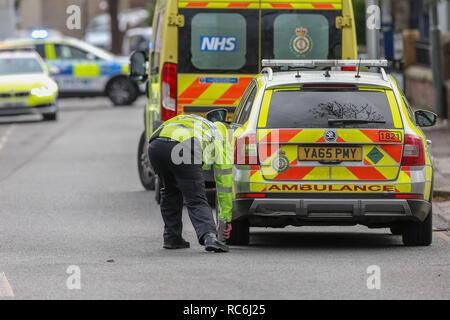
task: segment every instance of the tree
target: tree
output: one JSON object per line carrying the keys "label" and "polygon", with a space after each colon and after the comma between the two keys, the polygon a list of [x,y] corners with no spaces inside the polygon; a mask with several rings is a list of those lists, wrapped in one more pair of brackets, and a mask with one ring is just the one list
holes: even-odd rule
{"label": "tree", "polygon": [[110,16],[110,22],[111,28],[110,26],[111,38],[111,51],[115,54],[119,54],[121,53],[122,41],[123,36],[121,31],[119,27],[119,21],[118,17],[119,9],[119,0],[108,0],[108,8]]}

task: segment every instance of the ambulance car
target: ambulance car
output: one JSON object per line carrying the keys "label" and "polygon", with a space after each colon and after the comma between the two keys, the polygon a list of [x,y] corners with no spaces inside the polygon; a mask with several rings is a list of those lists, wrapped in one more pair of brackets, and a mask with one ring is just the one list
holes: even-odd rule
{"label": "ambulance car", "polygon": [[[412,111],[407,100],[392,76],[386,74],[382,67],[387,65],[387,61],[308,60],[265,60],[262,65],[267,67],[248,86],[231,124],[235,137],[233,228],[229,244],[249,244],[249,227],[276,227],[314,225],[353,225],[360,224],[373,228],[390,228],[393,234],[402,234],[404,245],[419,246],[431,245],[432,238],[433,167],[429,144],[421,128],[434,125],[436,120],[436,114],[425,110]],[[380,68],[380,72],[332,71],[331,68],[360,66]],[[299,68],[318,68],[326,70],[299,71]],[[295,70],[281,72],[282,68]]]}

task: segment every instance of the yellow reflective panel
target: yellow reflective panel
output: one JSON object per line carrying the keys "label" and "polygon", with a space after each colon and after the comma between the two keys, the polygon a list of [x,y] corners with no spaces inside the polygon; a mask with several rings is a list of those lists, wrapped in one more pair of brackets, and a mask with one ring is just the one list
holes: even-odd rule
{"label": "yellow reflective panel", "polygon": [[273,91],[272,90],[269,90],[265,91],[261,107],[259,116],[258,125],[259,128],[263,128],[266,127],[269,108],[270,103]]}
{"label": "yellow reflective panel", "polygon": [[332,180],[359,180],[359,178],[352,173],[347,167],[345,167],[335,166],[331,168],[331,176]]}
{"label": "yellow reflective panel", "polygon": [[392,114],[395,128],[403,128],[403,125],[400,114],[399,107],[395,98],[395,97],[394,93],[390,90],[385,92],[387,93],[386,94],[388,99]]}
{"label": "yellow reflective panel", "polygon": [[78,77],[98,77],[100,74],[100,66],[97,64],[75,64],[73,67],[73,76]]}

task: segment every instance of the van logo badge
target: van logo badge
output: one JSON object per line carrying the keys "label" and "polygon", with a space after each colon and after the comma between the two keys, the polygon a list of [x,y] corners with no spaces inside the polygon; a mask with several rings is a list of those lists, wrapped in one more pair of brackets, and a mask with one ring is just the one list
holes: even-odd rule
{"label": "van logo badge", "polygon": [[237,37],[233,36],[200,36],[200,51],[213,52],[235,52],[237,45]]}
{"label": "van logo badge", "polygon": [[327,142],[336,142],[338,136],[335,130],[328,130],[326,131],[325,132],[324,137]]}
{"label": "van logo badge", "polygon": [[282,173],[288,170],[290,164],[289,160],[286,156],[284,151],[280,151],[278,156],[272,160],[272,168],[278,173]]}
{"label": "van logo badge", "polygon": [[308,34],[308,29],[307,29],[303,27],[298,27],[300,28],[296,28],[295,32],[296,34],[291,41],[291,46],[295,53],[296,53],[301,56],[305,55],[306,54],[311,50],[312,46],[312,40],[310,36]]}

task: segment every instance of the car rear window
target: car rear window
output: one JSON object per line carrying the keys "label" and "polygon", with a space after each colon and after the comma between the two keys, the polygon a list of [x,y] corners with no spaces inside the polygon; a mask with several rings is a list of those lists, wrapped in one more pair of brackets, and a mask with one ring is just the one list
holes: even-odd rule
{"label": "car rear window", "polygon": [[[349,90],[345,91],[291,90],[273,90],[268,113],[267,124],[266,128],[376,128],[391,129],[395,128],[390,105],[385,91],[369,91]],[[355,120],[384,121],[384,123],[337,123],[331,124],[328,120],[338,120],[336,119]]]}

